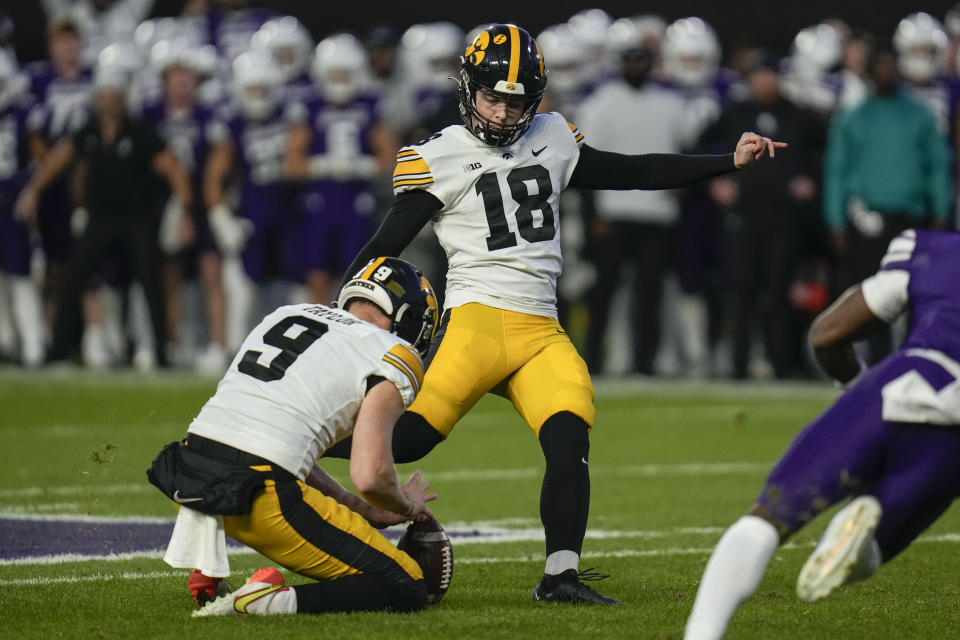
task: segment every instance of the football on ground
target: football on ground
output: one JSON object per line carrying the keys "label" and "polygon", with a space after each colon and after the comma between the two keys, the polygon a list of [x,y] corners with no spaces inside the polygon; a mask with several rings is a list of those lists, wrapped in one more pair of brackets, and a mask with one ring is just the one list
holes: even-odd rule
{"label": "football on ground", "polygon": [[411,556],[421,567],[428,592],[428,603],[433,604],[438,603],[450,586],[453,569],[453,550],[451,541],[442,527],[434,518],[421,522],[412,522],[397,543],[398,548]]}

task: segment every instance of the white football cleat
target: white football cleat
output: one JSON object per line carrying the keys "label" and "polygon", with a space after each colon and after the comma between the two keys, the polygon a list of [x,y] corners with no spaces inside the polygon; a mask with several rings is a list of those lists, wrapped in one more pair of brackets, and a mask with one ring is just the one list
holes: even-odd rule
{"label": "white football cleat", "polygon": [[291,588],[285,585],[283,576],[276,568],[267,567],[256,570],[244,586],[233,592],[219,597],[207,603],[200,609],[192,613],[193,617],[238,615],[253,613],[272,613],[269,609],[269,602],[265,601],[254,610],[249,610],[251,605],[278,592],[287,591]]}
{"label": "white football cleat", "polygon": [[817,547],[800,572],[797,583],[797,594],[803,601],[814,602],[830,594],[838,587],[867,578],[874,573],[879,565],[879,553],[873,536],[882,514],[881,505],[874,496],[864,495],[854,499],[833,517]]}

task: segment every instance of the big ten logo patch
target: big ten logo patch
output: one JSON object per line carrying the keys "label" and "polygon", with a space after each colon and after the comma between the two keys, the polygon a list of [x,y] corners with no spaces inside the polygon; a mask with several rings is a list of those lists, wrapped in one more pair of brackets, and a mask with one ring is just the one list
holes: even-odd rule
{"label": "big ten logo patch", "polygon": [[476,170],[481,168],[482,164],[478,162],[466,164],[463,167],[464,172],[468,172]]}
{"label": "big ten logo patch", "polygon": [[[466,50],[464,54],[464,58],[475,66],[479,65],[485,57],[485,51],[489,45],[490,41],[490,32],[484,31],[478,35],[474,41]],[[501,33],[497,38],[504,37]]]}

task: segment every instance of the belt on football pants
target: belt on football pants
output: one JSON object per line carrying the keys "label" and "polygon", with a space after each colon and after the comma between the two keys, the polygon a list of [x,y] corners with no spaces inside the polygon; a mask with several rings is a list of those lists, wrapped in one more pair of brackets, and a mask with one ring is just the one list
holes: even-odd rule
{"label": "belt on football pants", "polygon": [[296,480],[295,476],[275,463],[266,459],[228,445],[197,435],[189,434],[186,439],[187,446],[199,453],[216,459],[246,467],[263,466],[271,467],[273,478],[279,482]]}

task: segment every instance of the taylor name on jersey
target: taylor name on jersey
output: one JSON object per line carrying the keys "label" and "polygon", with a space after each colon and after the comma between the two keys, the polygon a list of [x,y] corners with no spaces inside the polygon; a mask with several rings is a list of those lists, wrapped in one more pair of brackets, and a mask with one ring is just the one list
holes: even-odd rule
{"label": "taylor name on jersey", "polygon": [[393,182],[395,194],[418,189],[427,191],[444,204],[433,220],[435,233],[446,252],[449,264],[446,295],[447,309],[474,301],[498,308],[556,318],[556,281],[562,267],[560,240],[559,197],[576,167],[583,135],[558,113],[537,114],[529,130],[512,145],[495,148],[480,141],[462,125],[450,126],[422,142],[399,150]]}

